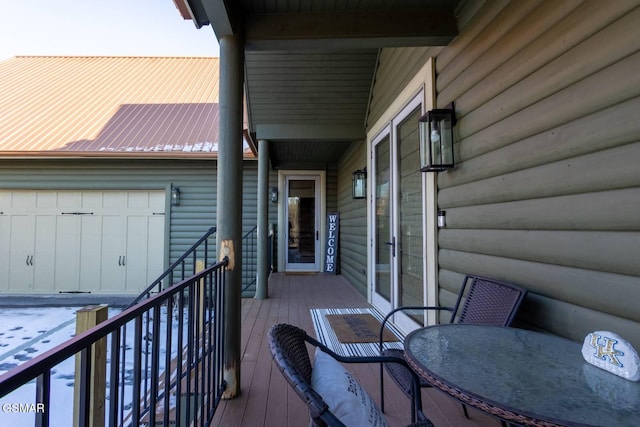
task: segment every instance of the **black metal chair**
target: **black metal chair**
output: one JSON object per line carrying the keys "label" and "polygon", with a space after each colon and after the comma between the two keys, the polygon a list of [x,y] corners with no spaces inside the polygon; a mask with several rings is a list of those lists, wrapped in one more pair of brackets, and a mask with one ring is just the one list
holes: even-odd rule
{"label": "black metal chair", "polygon": [[[478,276],[466,275],[454,307],[431,306],[423,307],[418,306],[402,307],[390,311],[383,320],[380,332],[379,348],[381,356],[404,358],[404,350],[396,349],[385,349],[382,337],[383,330],[386,324],[396,312],[403,311],[421,312],[428,310],[451,311],[450,323],[467,323],[500,326],[509,326],[514,319],[521,304],[527,293],[525,289],[510,283]],[[419,386],[417,389],[414,384],[415,372],[407,365],[382,363],[380,367],[381,409],[384,413],[384,384],[383,367],[405,395],[412,399],[412,402],[420,402],[422,398],[418,388],[431,386],[426,381],[419,379]],[[463,405],[464,414],[468,418],[467,407]],[[422,403],[416,403],[420,408]]]}
{"label": "black metal chair", "polygon": [[[312,365],[306,345],[308,343],[318,348],[340,362],[353,363],[396,363],[410,369],[405,360],[387,356],[355,357],[348,357],[340,356],[296,326],[285,324],[276,324],[270,328],[268,335],[268,343],[275,363],[283,374],[286,380],[307,406],[314,426],[345,427],[344,423],[333,414],[327,404],[311,385]],[[433,427],[432,423],[423,415],[420,408],[415,408],[419,413],[412,413],[412,427]],[[414,384],[417,388],[417,375],[414,375]],[[415,423],[415,417],[421,420]]]}

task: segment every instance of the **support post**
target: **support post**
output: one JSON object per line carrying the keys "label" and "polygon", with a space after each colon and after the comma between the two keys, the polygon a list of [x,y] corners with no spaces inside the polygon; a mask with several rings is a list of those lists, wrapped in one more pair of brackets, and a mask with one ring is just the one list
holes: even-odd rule
{"label": "support post", "polygon": [[269,199],[268,192],[269,168],[268,141],[264,140],[258,140],[258,182],[257,195],[258,199],[257,204],[257,277],[255,299],[264,299],[268,298],[268,271],[269,267],[268,262],[268,215]]}
{"label": "support post", "polygon": [[[106,364],[107,342],[106,338],[103,338],[92,345],[91,360],[90,364],[91,368],[89,414],[89,427],[103,427],[105,416]],[[76,335],[86,331],[108,319],[108,306],[104,305],[93,305],[82,308],[76,312]],[[75,365],[74,396],[74,413],[73,425],[76,427],[84,423],[79,420],[80,408],[80,386],[84,373],[81,369],[81,364],[80,355],[76,355]]]}
{"label": "support post", "polygon": [[242,41],[238,36],[230,35],[219,38],[220,52],[220,75],[219,79],[220,95],[220,123],[217,170],[217,243],[220,260],[227,256],[229,261],[225,276],[226,285],[225,308],[223,323],[225,329],[223,375],[226,382],[226,389],[222,397],[226,399],[236,398],[240,393],[241,327],[242,250],[241,246],[242,230],[242,165],[243,143],[243,102],[244,50]]}

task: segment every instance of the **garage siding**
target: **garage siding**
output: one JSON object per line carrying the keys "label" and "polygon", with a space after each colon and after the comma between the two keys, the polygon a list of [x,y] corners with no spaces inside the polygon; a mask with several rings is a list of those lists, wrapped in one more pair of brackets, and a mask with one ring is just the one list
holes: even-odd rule
{"label": "garage siding", "polygon": [[[613,330],[640,347],[640,271],[637,260],[640,249],[640,123],[637,118],[640,107],[640,8],[637,1],[595,2],[565,1],[486,1],[462,26],[458,37],[435,55],[437,104],[440,108],[454,101],[458,121],[455,131],[457,168],[438,175],[438,208],[447,211],[447,227],[439,232],[439,301],[444,304],[451,304],[465,273],[479,274],[520,283],[531,291],[518,320],[520,324],[580,340],[592,330]],[[380,64],[373,96],[370,124],[399,91],[397,81],[405,81],[413,75],[402,72],[406,49],[392,49],[381,54],[381,61],[404,58],[393,64]],[[415,49],[417,59],[434,54],[426,49]]]}

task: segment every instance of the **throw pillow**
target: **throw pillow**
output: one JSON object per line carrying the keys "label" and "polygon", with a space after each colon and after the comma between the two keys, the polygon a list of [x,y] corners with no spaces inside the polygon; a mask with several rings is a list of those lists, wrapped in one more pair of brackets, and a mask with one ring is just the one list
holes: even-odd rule
{"label": "throw pillow", "polygon": [[374,401],[359,383],[354,376],[337,361],[326,353],[318,350],[315,356],[312,372],[312,387],[322,397],[329,407],[330,411],[348,427],[388,427],[386,420]]}

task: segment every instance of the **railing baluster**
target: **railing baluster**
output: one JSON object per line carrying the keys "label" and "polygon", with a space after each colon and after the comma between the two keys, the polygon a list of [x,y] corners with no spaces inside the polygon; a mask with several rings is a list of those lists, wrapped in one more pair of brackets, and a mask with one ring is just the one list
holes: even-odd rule
{"label": "railing baluster", "polygon": [[[186,390],[187,396],[191,396],[192,392],[192,383],[191,385],[193,370],[193,353],[194,331],[194,310],[194,284],[192,283],[188,289],[188,296],[187,317],[188,321],[187,326],[187,361],[186,384]],[[187,424],[190,424],[192,419],[192,403],[190,398],[187,398],[186,403],[186,416],[188,421]]]}
{"label": "railing baluster", "polygon": [[120,424],[121,426],[124,420],[125,402],[125,393],[124,393],[126,370],[126,365],[127,353],[126,355],[127,346],[126,329],[127,325],[126,324],[122,326],[122,341],[121,345],[122,363],[120,371],[120,381],[118,384],[120,392],[119,411],[119,417]]}
{"label": "railing baluster", "polygon": [[132,421],[134,427],[138,426],[140,422],[141,410],[141,380],[142,342],[142,315],[135,318],[134,329],[133,365],[133,384]]}
{"label": "railing baluster", "polygon": [[184,289],[182,289],[178,295],[179,299],[178,312],[178,327],[179,333],[177,339],[177,360],[176,367],[177,371],[176,380],[176,420],[180,422],[182,411],[182,389],[183,367],[183,349],[184,313]]}
{"label": "railing baluster", "polygon": [[163,404],[164,409],[163,414],[163,426],[169,426],[170,402],[171,377],[172,367],[171,365],[172,341],[173,298],[169,298],[166,303],[166,317],[165,340],[165,361],[164,384],[164,388],[163,393],[164,397]]}
{"label": "railing baluster", "polygon": [[89,426],[90,405],[92,400],[91,377],[92,365],[91,361],[92,355],[92,346],[89,346],[80,351],[80,372],[75,374],[80,376],[79,399],[79,409],[78,420],[80,426]]}
{"label": "railing baluster", "polygon": [[36,407],[36,417],[35,424],[39,427],[49,427],[50,419],[49,417],[51,412],[50,399],[51,373],[50,369],[46,369],[42,374],[37,377],[36,390],[36,404],[42,404],[43,411]]}
{"label": "railing baluster", "polygon": [[156,412],[158,400],[158,389],[159,371],[160,341],[161,337],[159,332],[160,328],[160,306],[154,306],[152,319],[153,319],[152,335],[147,337],[147,341],[152,340],[151,360],[150,399],[149,397],[150,407],[149,411],[150,419],[150,425],[155,427],[156,421]]}
{"label": "railing baluster", "polygon": [[117,421],[119,394],[119,387],[113,385],[118,383],[118,376],[120,363],[120,359],[121,329],[117,328],[111,336],[110,363],[110,367],[109,376],[110,380],[109,399],[109,408],[108,415],[109,421],[108,425],[111,427],[116,427]]}

